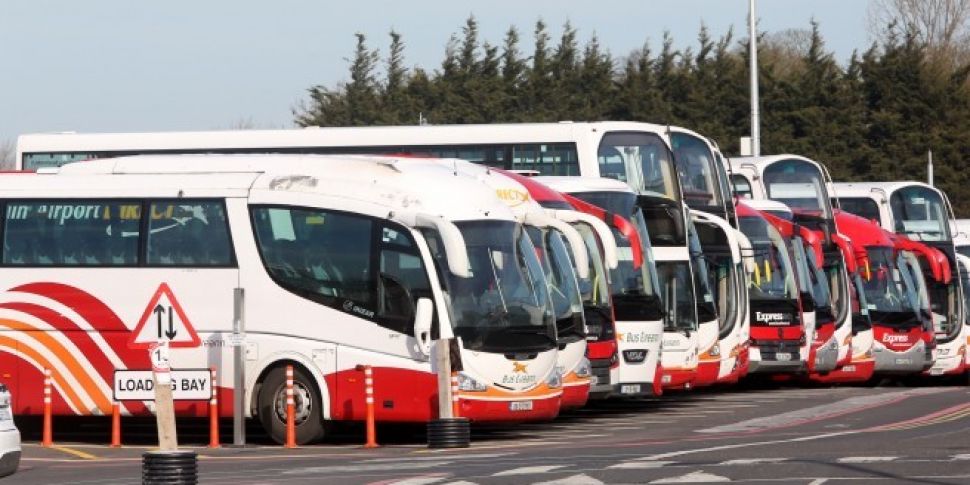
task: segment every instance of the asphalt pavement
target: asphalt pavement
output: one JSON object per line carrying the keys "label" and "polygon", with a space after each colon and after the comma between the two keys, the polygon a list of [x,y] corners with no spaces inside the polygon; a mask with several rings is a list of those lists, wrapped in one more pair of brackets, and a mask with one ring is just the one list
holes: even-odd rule
{"label": "asphalt pavement", "polygon": [[[733,389],[689,392],[646,401],[603,402],[565,415],[551,422],[473,428],[473,446],[462,450],[427,450],[420,426],[383,426],[378,428],[379,449],[362,449],[363,431],[355,427],[342,427],[321,444],[288,450],[270,443],[251,426],[251,445],[244,448],[207,449],[204,422],[184,422],[180,427],[182,443],[199,453],[200,484],[374,484],[389,485],[542,483],[547,484],[652,483],[712,483],[716,482],[821,484],[826,483],[970,483],[970,389],[954,387],[868,387]],[[107,447],[103,424],[69,420],[61,433],[55,424],[55,448],[41,448],[36,441],[33,421],[24,423],[26,439],[20,472],[0,483],[32,484],[51,483],[100,484],[139,483],[142,453],[152,448],[151,422],[137,420],[126,424],[126,445],[119,449]]]}

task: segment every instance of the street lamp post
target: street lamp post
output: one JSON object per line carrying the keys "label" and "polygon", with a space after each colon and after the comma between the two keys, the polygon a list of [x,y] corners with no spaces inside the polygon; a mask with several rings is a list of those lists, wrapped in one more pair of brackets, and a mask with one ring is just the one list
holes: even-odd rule
{"label": "street lamp post", "polygon": [[757,37],[755,7],[755,0],[749,0],[749,27],[750,39],[749,43],[750,53],[749,59],[751,104],[751,151],[753,156],[760,156],[760,124],[759,101],[758,71],[757,52]]}

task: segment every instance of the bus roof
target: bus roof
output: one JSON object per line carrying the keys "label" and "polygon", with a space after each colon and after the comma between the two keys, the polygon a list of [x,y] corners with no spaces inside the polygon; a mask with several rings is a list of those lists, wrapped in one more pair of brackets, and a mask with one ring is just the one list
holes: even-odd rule
{"label": "bus roof", "polygon": [[557,191],[564,193],[605,192],[623,192],[635,195],[635,191],[626,183],[615,179],[606,178],[563,176],[538,176],[533,179]]}
{"label": "bus roof", "polygon": [[666,126],[637,122],[599,121],[593,122],[441,125],[374,126],[370,127],[309,127],[301,129],[198,131],[182,132],[116,133],[54,133],[21,135],[18,139],[18,155],[28,152],[45,152],[122,151],[133,148],[162,151],[172,149],[195,150],[245,148],[333,146],[368,146],[419,145],[423,143],[466,144],[522,143],[539,139],[543,142],[565,142],[574,141],[576,134],[584,132],[627,131],[646,131],[660,134],[666,140]]}
{"label": "bus roof", "polygon": [[922,182],[914,181],[890,181],[886,182],[839,182],[833,184],[836,193],[835,198],[844,197],[865,197],[873,191],[882,191],[887,195],[895,191],[905,187],[916,186],[927,188],[937,192],[942,195],[942,191],[938,188]]}
{"label": "bus roof", "polygon": [[[434,215],[451,220],[491,219],[516,220],[509,208],[497,198],[496,193],[476,178],[452,169],[440,159],[310,155],[150,155],[117,158],[68,164],[55,171],[29,176],[17,175],[17,183],[0,184],[0,197],[35,197],[40,194],[56,197],[95,195],[138,197],[170,192],[196,197],[227,190],[240,191],[239,197],[252,190],[285,191],[356,200],[396,211]],[[455,159],[454,164],[472,164]]]}

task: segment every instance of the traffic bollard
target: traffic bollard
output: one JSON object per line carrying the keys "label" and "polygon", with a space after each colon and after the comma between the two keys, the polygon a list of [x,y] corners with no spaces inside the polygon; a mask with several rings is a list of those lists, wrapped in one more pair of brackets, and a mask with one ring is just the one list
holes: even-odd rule
{"label": "traffic bollard", "polygon": [[459,390],[458,376],[457,372],[453,372],[451,378],[451,388],[452,410],[452,418],[458,418],[460,415]]}
{"label": "traffic bollard", "polygon": [[295,423],[294,381],[293,366],[289,364],[286,369],[286,437],[285,448],[296,448]]}
{"label": "traffic bollard", "polygon": [[218,410],[217,379],[217,374],[214,367],[210,369],[211,395],[209,405],[210,437],[209,448],[220,448]]}
{"label": "traffic bollard", "polygon": [[373,371],[370,365],[357,365],[356,369],[364,372],[365,380],[365,393],[366,415],[366,441],[363,448],[376,448],[379,446],[376,441],[376,424],[374,398],[374,388]]}
{"label": "traffic bollard", "polygon": [[121,433],[120,410],[120,403],[114,402],[112,406],[112,423],[111,442],[110,447],[116,448],[121,447]]}
{"label": "traffic bollard", "polygon": [[52,433],[52,381],[50,369],[44,369],[44,393],[43,404],[44,402],[43,416],[42,446],[47,447],[53,446]]}

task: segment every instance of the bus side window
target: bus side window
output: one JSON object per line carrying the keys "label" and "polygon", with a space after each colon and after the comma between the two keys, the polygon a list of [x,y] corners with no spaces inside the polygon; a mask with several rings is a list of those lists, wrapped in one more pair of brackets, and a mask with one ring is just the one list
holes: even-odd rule
{"label": "bus side window", "polygon": [[223,201],[183,201],[158,201],[150,203],[149,212],[149,226],[147,246],[147,264],[157,266],[220,267],[232,266],[234,262]]}
{"label": "bus side window", "polygon": [[135,266],[138,260],[139,235],[141,202],[94,200],[47,200],[43,201],[11,201],[7,203],[4,221],[3,264],[10,266]]}

